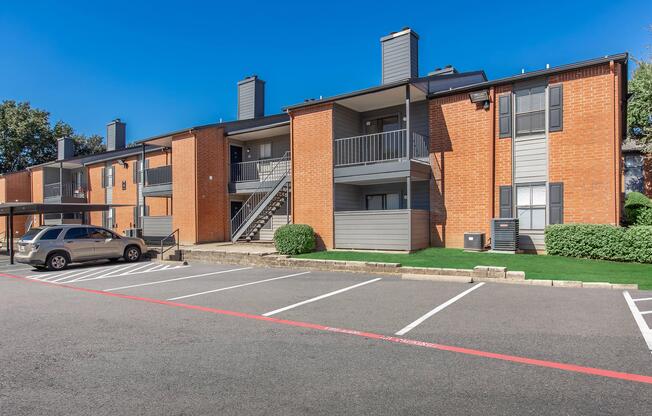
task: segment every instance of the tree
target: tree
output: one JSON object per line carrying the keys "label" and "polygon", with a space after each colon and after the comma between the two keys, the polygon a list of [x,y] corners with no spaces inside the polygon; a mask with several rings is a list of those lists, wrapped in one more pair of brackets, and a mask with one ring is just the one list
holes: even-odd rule
{"label": "tree", "polygon": [[75,141],[76,155],[85,155],[105,151],[101,136],[95,135],[88,137],[82,134],[77,134],[71,126],[64,122],[60,121],[52,125],[49,119],[50,114],[46,111],[32,108],[28,102],[19,102],[7,100],[0,103],[0,173],[5,173],[18,171],[30,166],[56,160],[57,154],[57,138],[64,137],[70,137]]}
{"label": "tree", "polygon": [[627,119],[629,136],[640,144],[648,144],[652,143],[652,62],[636,61],[637,67],[634,71],[632,78],[629,82],[629,93],[633,95],[628,102]]}

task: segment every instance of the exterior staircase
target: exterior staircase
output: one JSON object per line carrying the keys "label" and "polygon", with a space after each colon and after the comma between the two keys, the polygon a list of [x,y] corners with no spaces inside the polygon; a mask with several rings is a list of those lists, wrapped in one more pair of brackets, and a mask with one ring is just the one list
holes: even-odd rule
{"label": "exterior staircase", "polygon": [[231,239],[233,243],[239,240],[250,241],[271,218],[274,214],[288,199],[291,188],[290,179],[290,156],[288,151],[283,157],[276,162],[260,181],[260,184],[231,220]]}

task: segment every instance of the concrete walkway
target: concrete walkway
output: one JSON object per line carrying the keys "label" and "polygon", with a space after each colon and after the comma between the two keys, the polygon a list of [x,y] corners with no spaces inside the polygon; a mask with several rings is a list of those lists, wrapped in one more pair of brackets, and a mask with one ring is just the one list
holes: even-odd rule
{"label": "concrete walkway", "polygon": [[212,252],[221,253],[232,253],[251,254],[264,255],[275,254],[276,250],[273,243],[240,243],[218,242],[216,243],[211,243],[183,246],[181,246],[181,250],[188,251]]}

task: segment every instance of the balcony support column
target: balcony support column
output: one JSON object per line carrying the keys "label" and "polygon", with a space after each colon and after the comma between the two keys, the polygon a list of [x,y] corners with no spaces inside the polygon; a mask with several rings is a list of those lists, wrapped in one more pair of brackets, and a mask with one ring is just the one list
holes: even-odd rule
{"label": "balcony support column", "polygon": [[405,87],[405,106],[406,106],[405,110],[406,122],[406,156],[408,160],[411,160],[412,155],[410,143],[411,143],[411,123],[410,106],[411,108],[410,84],[408,83]]}
{"label": "balcony support column", "polygon": [[59,193],[60,201],[63,201],[63,162],[60,162],[59,167]]}

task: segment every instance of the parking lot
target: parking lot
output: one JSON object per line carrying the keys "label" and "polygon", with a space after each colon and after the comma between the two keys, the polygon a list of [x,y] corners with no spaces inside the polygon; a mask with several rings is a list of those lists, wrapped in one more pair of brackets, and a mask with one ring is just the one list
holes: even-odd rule
{"label": "parking lot", "polygon": [[256,268],[233,265],[158,263],[101,263],[72,267],[62,272],[41,271],[0,258],[0,303],[1,325],[0,414],[417,414],[426,413],[463,414],[648,414],[652,406],[652,292],[563,288],[481,283],[468,284],[402,280],[393,276]]}

